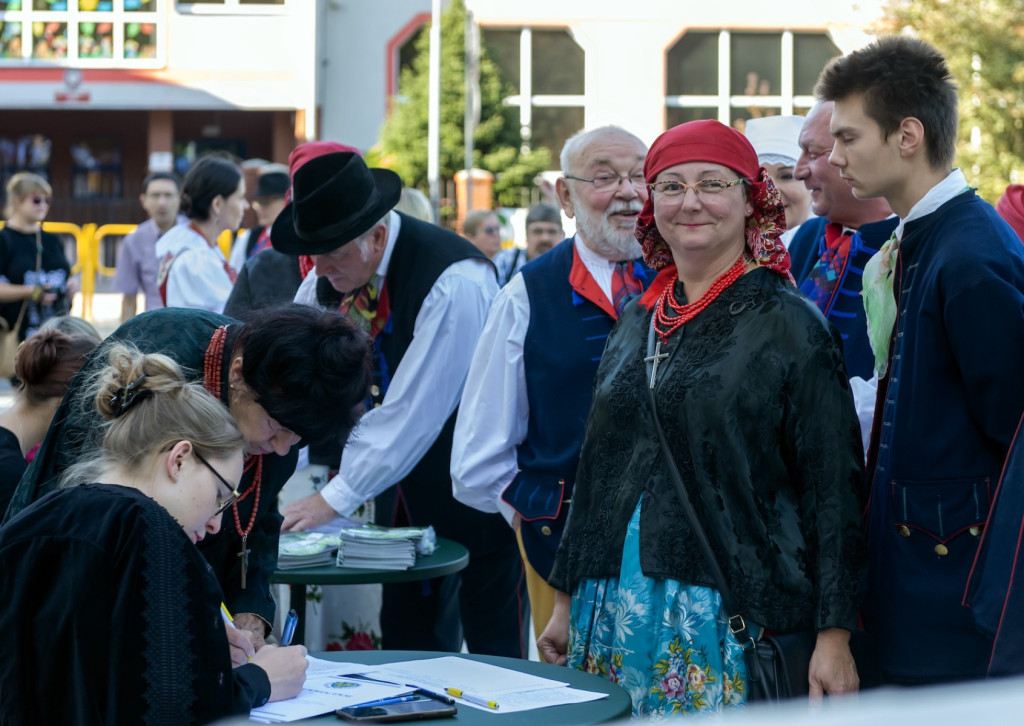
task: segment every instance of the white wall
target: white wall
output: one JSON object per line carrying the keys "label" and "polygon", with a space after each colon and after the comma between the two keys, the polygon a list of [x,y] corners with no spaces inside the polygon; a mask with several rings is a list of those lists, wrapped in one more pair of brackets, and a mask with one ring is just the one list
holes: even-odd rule
{"label": "white wall", "polygon": [[[880,15],[880,0],[821,0],[817,3],[793,2],[767,5],[761,0],[737,0],[681,3],[677,0],[636,0],[628,3],[594,0],[464,0],[481,26],[566,26],[586,53],[585,125],[589,127],[612,123],[628,128],[650,143],[664,128],[665,54],[687,28],[828,30],[837,46],[846,53],[870,40],[864,30]],[[321,137],[366,149],[375,143],[386,112],[386,44],[417,13],[430,13],[431,0],[319,0],[323,25],[318,97],[322,113]]]}
{"label": "white wall", "polygon": [[318,94],[322,115],[321,138],[351,145],[365,151],[376,142],[387,108],[386,88],[387,42],[419,13],[431,13],[431,0],[320,0],[323,4],[321,16],[323,22],[321,75]]}

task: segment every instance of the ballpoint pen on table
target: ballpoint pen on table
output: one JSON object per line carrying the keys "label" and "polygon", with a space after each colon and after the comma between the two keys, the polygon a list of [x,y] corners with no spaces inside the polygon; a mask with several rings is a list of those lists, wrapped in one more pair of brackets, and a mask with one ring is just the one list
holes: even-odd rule
{"label": "ballpoint pen on table", "polygon": [[290,645],[297,625],[298,618],[296,610],[292,609],[288,612],[282,631],[281,646],[285,647]]}
{"label": "ballpoint pen on table", "polygon": [[424,695],[428,697],[442,702],[448,705],[455,705],[457,701],[449,696],[432,691],[421,687],[416,687],[416,693]]}
{"label": "ballpoint pen on table", "polygon": [[496,710],[499,708],[498,702],[479,696],[467,693],[460,689],[449,687],[445,689],[445,692],[457,698],[460,698],[470,703],[472,703]]}
{"label": "ballpoint pen on table", "polygon": [[384,698],[373,701],[366,702],[354,705],[354,707],[374,707],[400,703],[409,702],[417,699],[417,695],[411,694],[403,696]]}
{"label": "ballpoint pen on table", "polygon": [[[433,691],[415,684],[405,683],[405,686],[415,689],[414,694],[419,694],[444,703],[447,705],[456,705],[456,700],[447,695]],[[402,685],[393,681],[381,680],[364,674],[359,677],[364,680],[372,681],[394,685]]]}

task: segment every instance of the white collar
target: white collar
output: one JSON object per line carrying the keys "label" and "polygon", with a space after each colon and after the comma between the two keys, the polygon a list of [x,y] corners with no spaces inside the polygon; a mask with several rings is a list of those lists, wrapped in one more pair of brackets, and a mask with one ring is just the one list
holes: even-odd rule
{"label": "white collar", "polygon": [[376,272],[382,277],[386,277],[389,264],[400,228],[401,222],[399,215],[392,210],[388,212],[387,225],[387,231],[388,233],[385,250]]}
{"label": "white collar", "polygon": [[578,233],[574,237],[574,245],[582,261],[589,270],[601,266],[614,267],[616,263],[599,254],[584,243]]}
{"label": "white collar", "polygon": [[897,239],[902,239],[906,222],[921,218],[935,211],[941,206],[958,195],[968,190],[968,186],[964,175],[959,168],[954,168],[944,179],[930,189],[911,209],[907,216],[899,221],[898,225],[894,232]]}

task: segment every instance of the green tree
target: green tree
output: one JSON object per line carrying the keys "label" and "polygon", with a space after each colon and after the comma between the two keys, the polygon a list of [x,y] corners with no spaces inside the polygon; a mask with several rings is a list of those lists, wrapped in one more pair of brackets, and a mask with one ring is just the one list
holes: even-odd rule
{"label": "green tree", "polygon": [[890,32],[908,32],[934,45],[945,57],[960,89],[960,128],[956,162],[963,170],[970,184],[978,187],[980,195],[995,204],[1008,184],[1024,182],[1024,50],[1024,0],[889,0],[884,30]]}
{"label": "green tree", "polygon": [[[499,206],[519,206],[522,202],[522,190],[532,187],[535,175],[549,167],[551,156],[546,149],[522,151],[517,110],[502,105],[502,99],[511,92],[482,46],[480,56],[480,121],[474,133],[474,166],[495,173],[494,196]],[[382,129],[379,142],[367,155],[368,163],[392,169],[401,176],[405,184],[426,191],[428,187],[427,167],[429,43],[429,31],[424,31],[416,42],[416,56],[411,67],[402,72],[400,85],[405,101],[395,104]],[[465,69],[464,44],[466,10],[462,0],[452,0],[441,14],[440,133],[440,174],[442,179],[451,179],[457,171],[464,168]]]}

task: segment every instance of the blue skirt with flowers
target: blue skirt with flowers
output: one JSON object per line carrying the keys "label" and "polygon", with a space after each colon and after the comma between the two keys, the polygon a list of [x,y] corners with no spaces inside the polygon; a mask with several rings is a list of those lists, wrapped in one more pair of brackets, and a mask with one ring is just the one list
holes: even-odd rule
{"label": "blue skirt with flowers", "polygon": [[627,529],[619,578],[581,580],[572,597],[567,666],[603,675],[625,688],[631,696],[634,716],[689,714],[735,709],[746,700],[746,668],[741,647],[730,632],[718,592],[710,588],[687,585],[674,580],[646,577],[641,570],[639,556],[640,506],[638,502]]}

